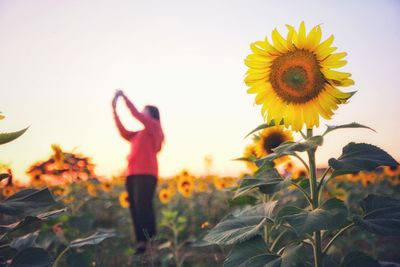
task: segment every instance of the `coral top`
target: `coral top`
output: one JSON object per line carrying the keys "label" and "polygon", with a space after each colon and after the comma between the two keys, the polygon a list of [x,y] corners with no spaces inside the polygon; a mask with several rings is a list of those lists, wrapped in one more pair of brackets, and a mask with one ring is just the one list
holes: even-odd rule
{"label": "coral top", "polygon": [[130,153],[127,158],[128,164],[126,175],[149,175],[158,176],[158,171],[157,154],[161,149],[164,137],[160,121],[153,118],[149,115],[139,112],[133,104],[127,99],[126,103],[133,116],[137,119],[144,125],[144,129],[136,132],[126,130],[122,124],[116,112],[114,112],[114,119],[121,135],[124,139],[130,142],[131,146]]}

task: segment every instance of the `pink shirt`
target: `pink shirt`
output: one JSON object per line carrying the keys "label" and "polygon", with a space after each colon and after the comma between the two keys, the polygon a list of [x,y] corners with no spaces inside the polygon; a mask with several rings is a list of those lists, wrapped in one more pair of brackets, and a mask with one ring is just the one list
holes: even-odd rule
{"label": "pink shirt", "polygon": [[157,154],[161,149],[164,137],[160,121],[153,118],[149,115],[139,112],[132,103],[127,101],[127,105],[133,116],[141,122],[144,126],[143,130],[134,132],[126,130],[122,124],[117,114],[114,111],[114,118],[120,133],[123,138],[130,142],[131,146],[130,153],[127,158],[128,164],[126,175],[137,175],[141,174],[158,176],[158,171]]}

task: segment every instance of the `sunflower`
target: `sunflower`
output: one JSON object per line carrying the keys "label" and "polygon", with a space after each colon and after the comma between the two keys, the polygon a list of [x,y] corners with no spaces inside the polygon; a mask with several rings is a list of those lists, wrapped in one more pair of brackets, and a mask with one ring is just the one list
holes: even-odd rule
{"label": "sunflower", "polygon": [[187,173],[182,173],[178,178],[178,185],[177,183],[178,191],[179,193],[186,198],[188,198],[191,196],[194,189],[194,181],[193,176],[192,176]]}
{"label": "sunflower", "polygon": [[283,120],[284,125],[298,132],[305,124],[308,129],[319,126],[319,117],[321,116],[325,119],[330,119],[339,104],[344,104],[355,92],[341,92],[336,86],[349,86],[355,84],[350,78],[352,74],[333,70],[344,66],[348,62],[343,59],[347,54],[343,52],[339,53],[333,53],[337,48],[331,46],[334,39],[333,35],[321,43],[321,31],[320,26],[315,26],[306,36],[305,23],[301,22],[298,32],[292,26],[286,25],[288,31],[286,39],[275,29],[272,33],[272,45],[267,39],[250,44],[252,52],[245,60],[245,64],[249,67],[244,81],[249,88],[247,92],[251,94],[256,94],[255,103],[262,106],[262,115],[268,124],[273,120],[278,123]]}
{"label": "sunflower", "polygon": [[[261,158],[273,153],[273,149],[277,147],[283,143],[287,141],[292,141],[293,139],[292,133],[288,130],[286,130],[281,126],[276,126],[264,129],[259,135],[256,141],[256,153],[258,158]],[[282,157],[275,160],[275,164],[286,162],[290,158],[286,157]]]}
{"label": "sunflower", "polygon": [[171,191],[167,188],[164,188],[159,191],[159,198],[161,203],[166,204],[170,201],[173,195]]}
{"label": "sunflower", "polygon": [[110,192],[112,190],[112,186],[111,182],[103,182],[100,187],[104,192]]}
{"label": "sunflower", "polygon": [[197,192],[203,193],[204,192],[209,191],[209,187],[206,178],[202,177],[199,177],[195,179],[194,184],[194,190]]}
{"label": "sunflower", "polygon": [[124,191],[122,192],[121,192],[119,196],[119,200],[120,206],[124,208],[128,208],[129,206],[129,197],[128,192]]}

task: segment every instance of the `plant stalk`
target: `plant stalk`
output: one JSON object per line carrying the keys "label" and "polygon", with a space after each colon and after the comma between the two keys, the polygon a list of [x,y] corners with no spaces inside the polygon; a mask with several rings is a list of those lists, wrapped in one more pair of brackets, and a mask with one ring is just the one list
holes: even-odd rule
{"label": "plant stalk", "polygon": [[[312,205],[311,205],[313,210],[318,209],[319,205],[317,178],[316,167],[316,161],[315,157],[316,149],[311,149],[307,151],[309,162],[310,173],[309,174],[310,186]],[[314,243],[313,247],[314,261],[314,267],[322,267],[322,265],[321,232],[316,230],[313,234]],[[307,129],[307,138],[313,137],[313,129]]]}

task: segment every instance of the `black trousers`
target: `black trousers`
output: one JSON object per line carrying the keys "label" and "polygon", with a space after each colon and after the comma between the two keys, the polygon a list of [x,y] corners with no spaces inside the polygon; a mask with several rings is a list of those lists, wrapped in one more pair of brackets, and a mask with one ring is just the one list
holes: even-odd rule
{"label": "black trousers", "polygon": [[149,238],[153,237],[156,233],[156,224],[153,203],[153,199],[156,187],[157,181],[157,177],[150,175],[131,175],[127,177],[126,183],[126,187],[129,197],[130,206],[130,210],[134,227],[136,238],[138,242],[145,241]]}

